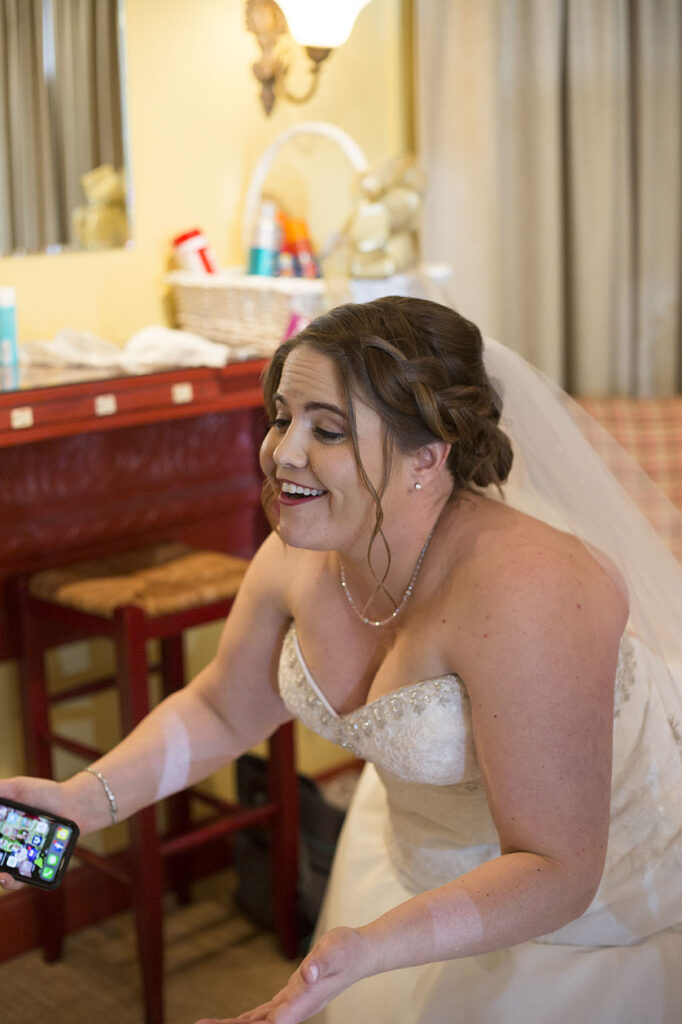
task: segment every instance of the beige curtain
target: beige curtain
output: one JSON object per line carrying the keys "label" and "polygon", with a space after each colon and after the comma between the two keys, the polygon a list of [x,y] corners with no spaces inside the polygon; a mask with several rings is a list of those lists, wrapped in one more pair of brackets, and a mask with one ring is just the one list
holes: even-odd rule
{"label": "beige curtain", "polygon": [[52,133],[49,112],[49,98],[43,71],[43,0],[0,0],[0,254],[23,249],[31,251],[59,241],[58,215]]}
{"label": "beige curtain", "polygon": [[682,266],[682,158],[681,107],[682,3],[671,0],[416,0],[417,117],[419,145],[429,180],[424,229],[424,258],[448,262],[454,268],[453,297],[460,309],[576,394],[666,394],[682,389],[682,339],[679,295]]}
{"label": "beige curtain", "polygon": [[53,0],[56,75],[53,87],[61,174],[60,207],[66,214],[62,227],[65,237],[71,238],[70,213],[84,199],[80,179],[83,173],[104,163],[120,168],[123,164],[122,122],[120,98],[117,16],[117,0]]}
{"label": "beige curtain", "polygon": [[87,171],[106,162],[119,169],[123,163],[123,153],[118,44],[117,0],[0,0],[0,253],[18,250],[34,251],[72,241],[71,220],[73,208],[85,201],[79,178]]}

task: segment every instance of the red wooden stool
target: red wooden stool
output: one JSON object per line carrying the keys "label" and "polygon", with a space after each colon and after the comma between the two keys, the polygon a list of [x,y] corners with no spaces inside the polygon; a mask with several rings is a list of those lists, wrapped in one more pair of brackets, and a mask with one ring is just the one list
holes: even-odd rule
{"label": "red wooden stool", "polygon": [[[159,668],[164,697],[184,685],[182,633],[186,628],[226,618],[248,562],[241,559],[169,543],[39,573],[19,583],[20,620],[22,629],[20,666],[27,771],[43,777],[53,778],[52,749],[57,746],[92,762],[103,753],[52,730],[49,711],[51,705],[117,687],[123,733],[129,732],[149,711],[148,674]],[[190,790],[169,799],[169,836],[159,836],[154,808],[143,809],[130,820],[130,846],[124,862],[79,848],[77,856],[132,888],[147,1024],[161,1024],[163,1015],[162,898],[164,883],[164,861],[257,822],[271,825],[273,868],[273,904],[276,929],[284,955],[294,957],[297,945],[295,912],[296,904],[298,814],[292,728],[290,723],[276,731],[269,740],[268,802],[251,810]],[[44,652],[60,644],[94,636],[108,636],[116,646],[116,675],[51,693],[47,686]],[[61,955],[65,918],[63,889],[49,895],[49,925],[44,929],[43,942],[46,959],[55,960]],[[209,803],[216,814],[199,825],[191,825],[189,798]],[[148,639],[160,640],[160,666],[149,666],[145,646]],[[180,898],[188,897],[186,875],[177,869],[171,874]]]}

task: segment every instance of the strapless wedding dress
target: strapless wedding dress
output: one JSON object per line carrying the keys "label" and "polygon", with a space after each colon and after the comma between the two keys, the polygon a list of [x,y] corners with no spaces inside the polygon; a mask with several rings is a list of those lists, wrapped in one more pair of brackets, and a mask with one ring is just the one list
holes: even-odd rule
{"label": "strapless wedding dress", "polygon": [[[680,1024],[682,1020],[682,743],[679,724],[668,721],[648,682],[646,652],[627,634],[622,641],[616,683],[611,823],[605,872],[598,891],[586,914],[555,932],[498,952],[390,972],[364,980],[341,995],[315,1020],[329,1024],[540,1024]],[[473,741],[470,704],[464,682],[456,674],[425,680],[390,693],[348,714],[336,713],[309,673],[293,622],[284,640],[279,667],[280,693],[289,710],[311,729],[369,762],[364,770],[341,836],[317,932],[339,925],[360,926],[425,889],[437,887],[499,854],[498,840],[485,795]]]}

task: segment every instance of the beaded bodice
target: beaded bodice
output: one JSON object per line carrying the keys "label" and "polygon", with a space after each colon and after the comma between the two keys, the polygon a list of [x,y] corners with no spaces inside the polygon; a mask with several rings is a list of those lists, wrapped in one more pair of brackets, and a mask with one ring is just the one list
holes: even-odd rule
{"label": "beaded bodice", "polygon": [[306,666],[293,622],[283,642],[279,677],[280,693],[288,709],[312,730],[374,764],[384,784],[390,813],[386,823],[386,838],[396,867],[407,886],[415,892],[452,878],[454,848],[463,848],[455,866],[457,874],[495,853],[497,837],[486,800],[473,741],[470,702],[463,680],[455,674],[424,680],[389,693],[348,714],[338,714],[327,701]]}
{"label": "beaded bodice", "polygon": [[[335,712],[307,669],[293,622],[284,639],[279,666],[280,695],[289,710],[312,730],[373,763],[385,787],[387,811],[384,822],[385,838],[395,869],[408,890],[417,892],[440,885],[499,854],[499,842],[487,802],[473,740],[471,708],[464,681],[455,674],[422,681],[389,693],[346,715]],[[548,937],[544,941],[619,943],[682,919],[682,886],[679,897],[662,907],[650,895],[654,876],[678,875],[682,865],[682,826],[679,815],[682,798],[679,737],[650,693],[646,658],[632,637],[623,637],[616,680],[611,825],[606,868],[600,889],[587,915]],[[643,888],[640,880],[646,869],[648,881]]]}
{"label": "beaded bodice", "polygon": [[398,779],[441,785],[472,781],[478,786],[480,779],[471,733],[471,714],[468,695],[461,679],[454,674],[422,681],[387,694],[350,713],[340,714],[333,709],[309,672],[299,646],[296,629],[292,622],[283,644],[280,666],[280,693],[287,707],[312,730],[366,760],[371,761]]}

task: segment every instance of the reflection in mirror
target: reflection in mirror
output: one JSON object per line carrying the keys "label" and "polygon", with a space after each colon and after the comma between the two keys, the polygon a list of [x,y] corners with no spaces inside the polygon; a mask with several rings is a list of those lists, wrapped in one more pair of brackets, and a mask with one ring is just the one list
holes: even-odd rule
{"label": "reflection in mirror", "polygon": [[124,245],[128,239],[130,182],[126,182],[123,86],[123,0],[0,0],[0,255],[69,249],[100,249]]}

